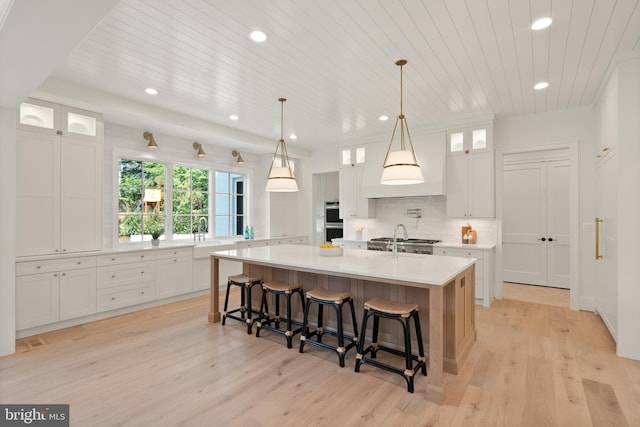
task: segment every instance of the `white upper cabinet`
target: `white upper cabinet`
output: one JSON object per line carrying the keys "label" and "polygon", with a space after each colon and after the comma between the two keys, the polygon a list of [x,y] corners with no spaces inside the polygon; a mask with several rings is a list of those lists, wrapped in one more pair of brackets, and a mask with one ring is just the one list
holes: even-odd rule
{"label": "white upper cabinet", "polygon": [[57,114],[63,110],[71,114],[72,109],[47,103],[34,104],[31,100],[21,105],[17,136],[17,233],[17,256],[40,255],[97,250],[102,246],[102,169],[103,165],[102,122],[100,115],[92,113],[83,123],[89,134],[84,133],[85,127],[79,127],[78,117],[64,121],[65,125],[77,132],[56,129]]}
{"label": "white upper cabinet", "polygon": [[362,194],[362,183],[368,151],[367,147],[360,146],[358,147],[345,148],[341,150],[341,166],[339,172],[339,190],[340,212],[340,218],[347,218],[354,217],[367,218],[375,216],[375,208],[374,201],[365,198]]}
{"label": "white upper cabinet", "polygon": [[[445,194],[444,180],[445,174],[445,131],[411,136],[417,160],[421,168],[425,181],[421,184],[396,186],[390,185],[384,185],[380,183],[385,157],[390,141],[367,144],[367,159],[363,176],[362,195],[368,198],[441,195]],[[394,145],[399,142],[394,141]]]}
{"label": "white upper cabinet", "polygon": [[447,185],[447,217],[464,217],[490,218],[495,217],[494,160],[491,127],[488,125],[469,128],[448,132],[447,141],[446,181]]}

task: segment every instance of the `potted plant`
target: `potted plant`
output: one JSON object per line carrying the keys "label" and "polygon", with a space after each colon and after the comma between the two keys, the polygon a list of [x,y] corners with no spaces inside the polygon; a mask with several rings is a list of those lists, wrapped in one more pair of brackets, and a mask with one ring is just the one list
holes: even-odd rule
{"label": "potted plant", "polygon": [[148,231],[152,238],[151,242],[153,246],[159,246],[159,237],[163,234],[164,230],[162,218],[156,215],[152,216],[146,221],[145,226],[146,231]]}

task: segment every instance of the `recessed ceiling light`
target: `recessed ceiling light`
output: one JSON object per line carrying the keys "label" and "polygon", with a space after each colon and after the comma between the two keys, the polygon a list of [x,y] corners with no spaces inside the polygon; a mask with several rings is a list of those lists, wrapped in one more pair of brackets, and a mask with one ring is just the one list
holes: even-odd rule
{"label": "recessed ceiling light", "polygon": [[385,121],[388,120],[388,116],[384,115],[380,115],[382,116],[379,116],[379,120],[381,121]]}
{"label": "recessed ceiling light", "polygon": [[531,29],[536,31],[539,30],[546,28],[551,25],[552,21],[553,20],[549,17],[544,17],[537,20],[531,25]]}
{"label": "recessed ceiling light", "polygon": [[535,90],[539,90],[547,88],[549,85],[549,83],[547,82],[539,82],[535,84],[534,87]]}
{"label": "recessed ceiling light", "polygon": [[297,139],[297,135],[293,133],[290,135],[290,139]]}
{"label": "recessed ceiling light", "polygon": [[238,120],[239,118],[240,117],[234,114],[232,115],[231,115],[228,117],[232,120]]}
{"label": "recessed ceiling light", "polygon": [[157,95],[158,93],[159,92],[155,89],[150,87],[145,89],[145,92],[150,95]]}
{"label": "recessed ceiling light", "polygon": [[267,38],[266,34],[263,31],[255,30],[250,33],[250,39],[256,42],[264,42]]}

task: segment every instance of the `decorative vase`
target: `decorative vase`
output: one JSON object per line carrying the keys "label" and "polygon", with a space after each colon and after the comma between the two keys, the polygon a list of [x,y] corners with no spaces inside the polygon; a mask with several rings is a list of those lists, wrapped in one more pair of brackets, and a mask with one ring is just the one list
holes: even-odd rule
{"label": "decorative vase", "polygon": [[152,246],[156,247],[159,246],[160,241],[158,240],[160,239],[152,239],[151,242]]}

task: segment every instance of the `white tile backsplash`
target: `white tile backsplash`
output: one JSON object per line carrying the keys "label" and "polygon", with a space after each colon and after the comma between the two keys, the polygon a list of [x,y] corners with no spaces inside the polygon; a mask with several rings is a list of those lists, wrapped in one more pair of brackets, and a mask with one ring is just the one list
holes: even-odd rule
{"label": "white tile backsplash", "polygon": [[[376,218],[369,219],[349,218],[344,220],[344,239],[349,240],[356,240],[356,228],[360,226],[364,227],[362,240],[367,240],[378,237],[391,237],[396,224],[403,223],[406,227],[410,238],[422,238],[439,239],[445,242],[461,242],[461,227],[468,223],[477,233],[477,243],[488,244],[495,244],[497,231],[495,219],[468,219],[458,218],[454,219],[446,217],[446,196],[426,196],[421,197],[387,198],[376,199]],[[421,209],[421,218],[407,217],[407,209]]]}

